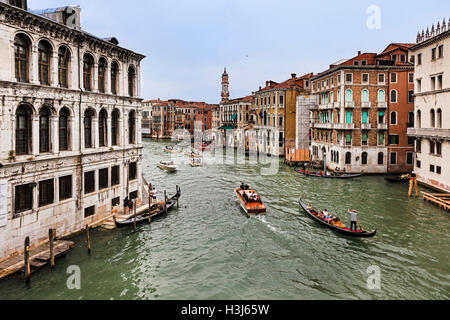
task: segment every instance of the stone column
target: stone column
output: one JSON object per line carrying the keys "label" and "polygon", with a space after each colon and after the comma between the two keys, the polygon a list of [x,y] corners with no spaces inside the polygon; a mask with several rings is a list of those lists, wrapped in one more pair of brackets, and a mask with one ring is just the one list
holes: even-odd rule
{"label": "stone column", "polygon": [[107,65],[105,69],[105,93],[107,94],[111,94],[111,69],[110,65]]}
{"label": "stone column", "polygon": [[40,84],[39,79],[39,66],[38,61],[39,59],[38,50],[37,46],[32,46],[30,54],[30,58],[29,79],[30,83],[39,85]]}
{"label": "stone column", "polygon": [[135,130],[136,138],[135,136],[136,142],[136,144],[140,145],[141,143],[142,145],[142,114],[141,112],[137,112],[136,115],[136,126]]}
{"label": "stone column", "polygon": [[58,68],[58,53],[57,51],[53,51],[51,58],[50,69],[50,84],[52,87],[56,87],[59,85]]}
{"label": "stone column", "polygon": [[116,130],[118,135],[117,137],[117,141],[118,145],[122,147],[127,146],[125,145],[123,137],[125,132],[124,128],[124,124],[123,126],[125,116],[123,113],[122,115],[119,119],[118,123],[118,127]]}
{"label": "stone column", "polygon": [[99,92],[98,75],[98,63],[96,62],[95,61],[93,69],[93,73],[92,78],[93,76],[92,83],[92,92]]}
{"label": "stone column", "polygon": [[112,120],[111,115],[113,114],[110,114],[107,119],[107,129],[106,127],[107,133],[107,147],[109,147],[109,149],[112,145]]}
{"label": "stone column", "polygon": [[92,127],[93,133],[92,131],[93,144],[93,148],[98,149],[99,147],[99,128],[98,121],[99,123],[98,116],[94,116],[92,119]]}
{"label": "stone column", "polygon": [[50,139],[52,147],[52,148],[51,152],[55,154],[59,153],[59,136],[58,132],[59,126],[58,127],[59,122],[58,121],[59,117],[55,115],[52,115],[50,119],[50,131],[51,129]]}
{"label": "stone column", "polygon": [[32,153],[34,156],[38,156],[39,154],[39,145],[40,141],[39,132],[39,115],[34,115],[32,119],[32,142],[33,140],[32,147]]}

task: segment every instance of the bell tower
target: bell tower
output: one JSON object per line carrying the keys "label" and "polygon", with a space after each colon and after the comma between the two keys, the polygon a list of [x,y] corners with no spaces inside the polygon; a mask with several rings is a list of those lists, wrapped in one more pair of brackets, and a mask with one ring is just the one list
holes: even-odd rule
{"label": "bell tower", "polygon": [[229,93],[229,78],[225,67],[222,77],[222,88],[221,99],[221,103],[225,103],[229,101],[230,94]]}

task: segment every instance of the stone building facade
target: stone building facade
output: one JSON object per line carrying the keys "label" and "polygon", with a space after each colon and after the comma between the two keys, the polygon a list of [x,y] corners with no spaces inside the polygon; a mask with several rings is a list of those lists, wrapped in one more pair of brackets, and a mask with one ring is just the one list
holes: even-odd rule
{"label": "stone building facade", "polygon": [[348,172],[381,173],[403,173],[412,171],[413,153],[412,143],[407,134],[408,118],[414,110],[412,75],[415,67],[409,62],[408,51],[410,44],[390,44],[381,54],[359,52],[354,58],[337,62],[328,69],[312,78],[312,93],[318,97],[318,103],[311,112],[312,141],[311,152],[312,160],[326,160],[327,167],[332,170],[344,170]]}
{"label": "stone building facade", "polygon": [[449,72],[450,68],[450,23],[446,24],[445,19],[442,23],[438,22],[436,26],[421,32],[417,36],[417,43],[410,50],[415,62],[415,127],[408,129],[408,134],[415,139],[415,157],[414,170],[417,175],[419,182],[433,188],[446,192],[450,192],[450,80]]}
{"label": "stone building facade", "polygon": [[2,207],[0,211],[0,259],[23,249],[24,238],[29,236],[33,246],[47,239],[49,229],[56,229],[58,236],[70,234],[109,215],[113,207],[120,205],[127,195],[139,202],[142,197],[142,153],[141,130],[140,64],[144,56],[118,46],[116,38],[101,39],[80,30],[80,7],[45,11],[45,15],[27,11],[26,1],[1,1],[0,9],[0,192]]}

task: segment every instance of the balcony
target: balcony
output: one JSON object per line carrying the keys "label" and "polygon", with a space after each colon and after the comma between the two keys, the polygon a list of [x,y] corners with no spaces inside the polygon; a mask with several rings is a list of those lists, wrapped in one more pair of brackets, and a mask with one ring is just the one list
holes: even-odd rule
{"label": "balcony", "polygon": [[364,130],[370,130],[371,128],[371,124],[369,123],[362,123],[361,125],[361,129]]}
{"label": "balcony", "polygon": [[378,102],[378,108],[387,108],[387,102]]}
{"label": "balcony", "polygon": [[352,101],[346,101],[345,104],[345,108],[354,108],[354,102]]}
{"label": "balcony", "polygon": [[371,108],[371,102],[362,102],[361,105],[362,108]]}
{"label": "balcony", "polygon": [[333,124],[331,123],[316,123],[312,124],[313,129],[314,128],[321,129],[333,129]]}
{"label": "balcony", "polygon": [[355,124],[353,123],[336,123],[338,124],[334,124],[334,129],[341,130],[354,130],[355,128]]}
{"label": "balcony", "polygon": [[334,108],[340,108],[341,107],[340,102],[334,102]]}
{"label": "balcony", "polygon": [[319,110],[325,110],[329,108],[329,105],[327,104],[320,104],[319,106]]}
{"label": "balcony", "polygon": [[409,128],[407,132],[408,136],[410,136],[422,138],[433,138],[446,140],[450,141],[450,129],[428,128]]}
{"label": "balcony", "polygon": [[386,123],[382,123],[384,124],[378,124],[377,127],[378,130],[388,130],[388,124]]}

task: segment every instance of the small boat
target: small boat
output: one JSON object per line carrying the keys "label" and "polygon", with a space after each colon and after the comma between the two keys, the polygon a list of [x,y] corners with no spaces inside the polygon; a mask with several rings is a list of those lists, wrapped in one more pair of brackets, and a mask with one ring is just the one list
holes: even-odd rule
{"label": "small boat", "polygon": [[236,190],[235,188],[235,194],[236,194],[242,208],[248,216],[252,215],[256,215],[263,214],[266,212],[266,207],[262,202],[260,196],[258,196],[258,200],[256,201],[249,201],[248,196],[250,192],[256,193],[256,191],[251,189],[247,190],[242,190],[241,188],[237,188]]}
{"label": "small boat", "polygon": [[192,168],[193,167],[203,167],[203,162],[202,158],[196,157],[191,157],[189,161]]}
{"label": "small boat", "polygon": [[411,176],[409,175],[404,175],[402,176],[390,177],[386,177],[385,180],[389,182],[396,183],[401,183],[408,182],[410,180]]}
{"label": "small boat", "polygon": [[167,153],[178,153],[182,152],[182,150],[172,147],[167,147],[167,145],[164,149],[164,152]]}
{"label": "small boat", "polygon": [[350,229],[346,227],[344,228],[340,228],[331,224],[324,220],[319,217],[319,213],[315,209],[309,208],[307,204],[300,199],[299,203],[308,216],[321,225],[341,234],[352,237],[359,238],[368,238],[375,237],[377,233],[377,228],[374,232],[360,231],[350,231]]}
{"label": "small boat", "polygon": [[[145,222],[149,222],[149,214],[151,217],[151,221],[152,221],[163,216],[166,211],[164,205],[164,201],[154,205],[148,210],[144,213],[136,217],[136,224]],[[134,225],[134,216],[126,220],[122,221],[118,221],[114,215],[113,219],[117,228],[122,228],[132,226]],[[181,197],[181,189],[179,189],[177,193],[167,201],[167,212],[173,209],[176,204],[177,200]]]}
{"label": "small boat", "polygon": [[173,172],[177,170],[178,168],[174,163],[173,161],[167,162],[162,161],[157,164],[157,166],[161,169],[169,172]]}
{"label": "small boat", "polygon": [[295,169],[296,172],[300,174],[305,175],[309,177],[325,178],[330,179],[344,179],[355,178],[363,176],[363,174],[362,173],[358,174],[332,174],[328,175],[324,174],[321,172],[314,172],[297,169]]}
{"label": "small boat", "polygon": [[202,154],[197,151],[193,149],[190,151],[186,151],[185,154],[186,156],[191,157],[193,156],[197,158],[201,158],[202,156]]}

